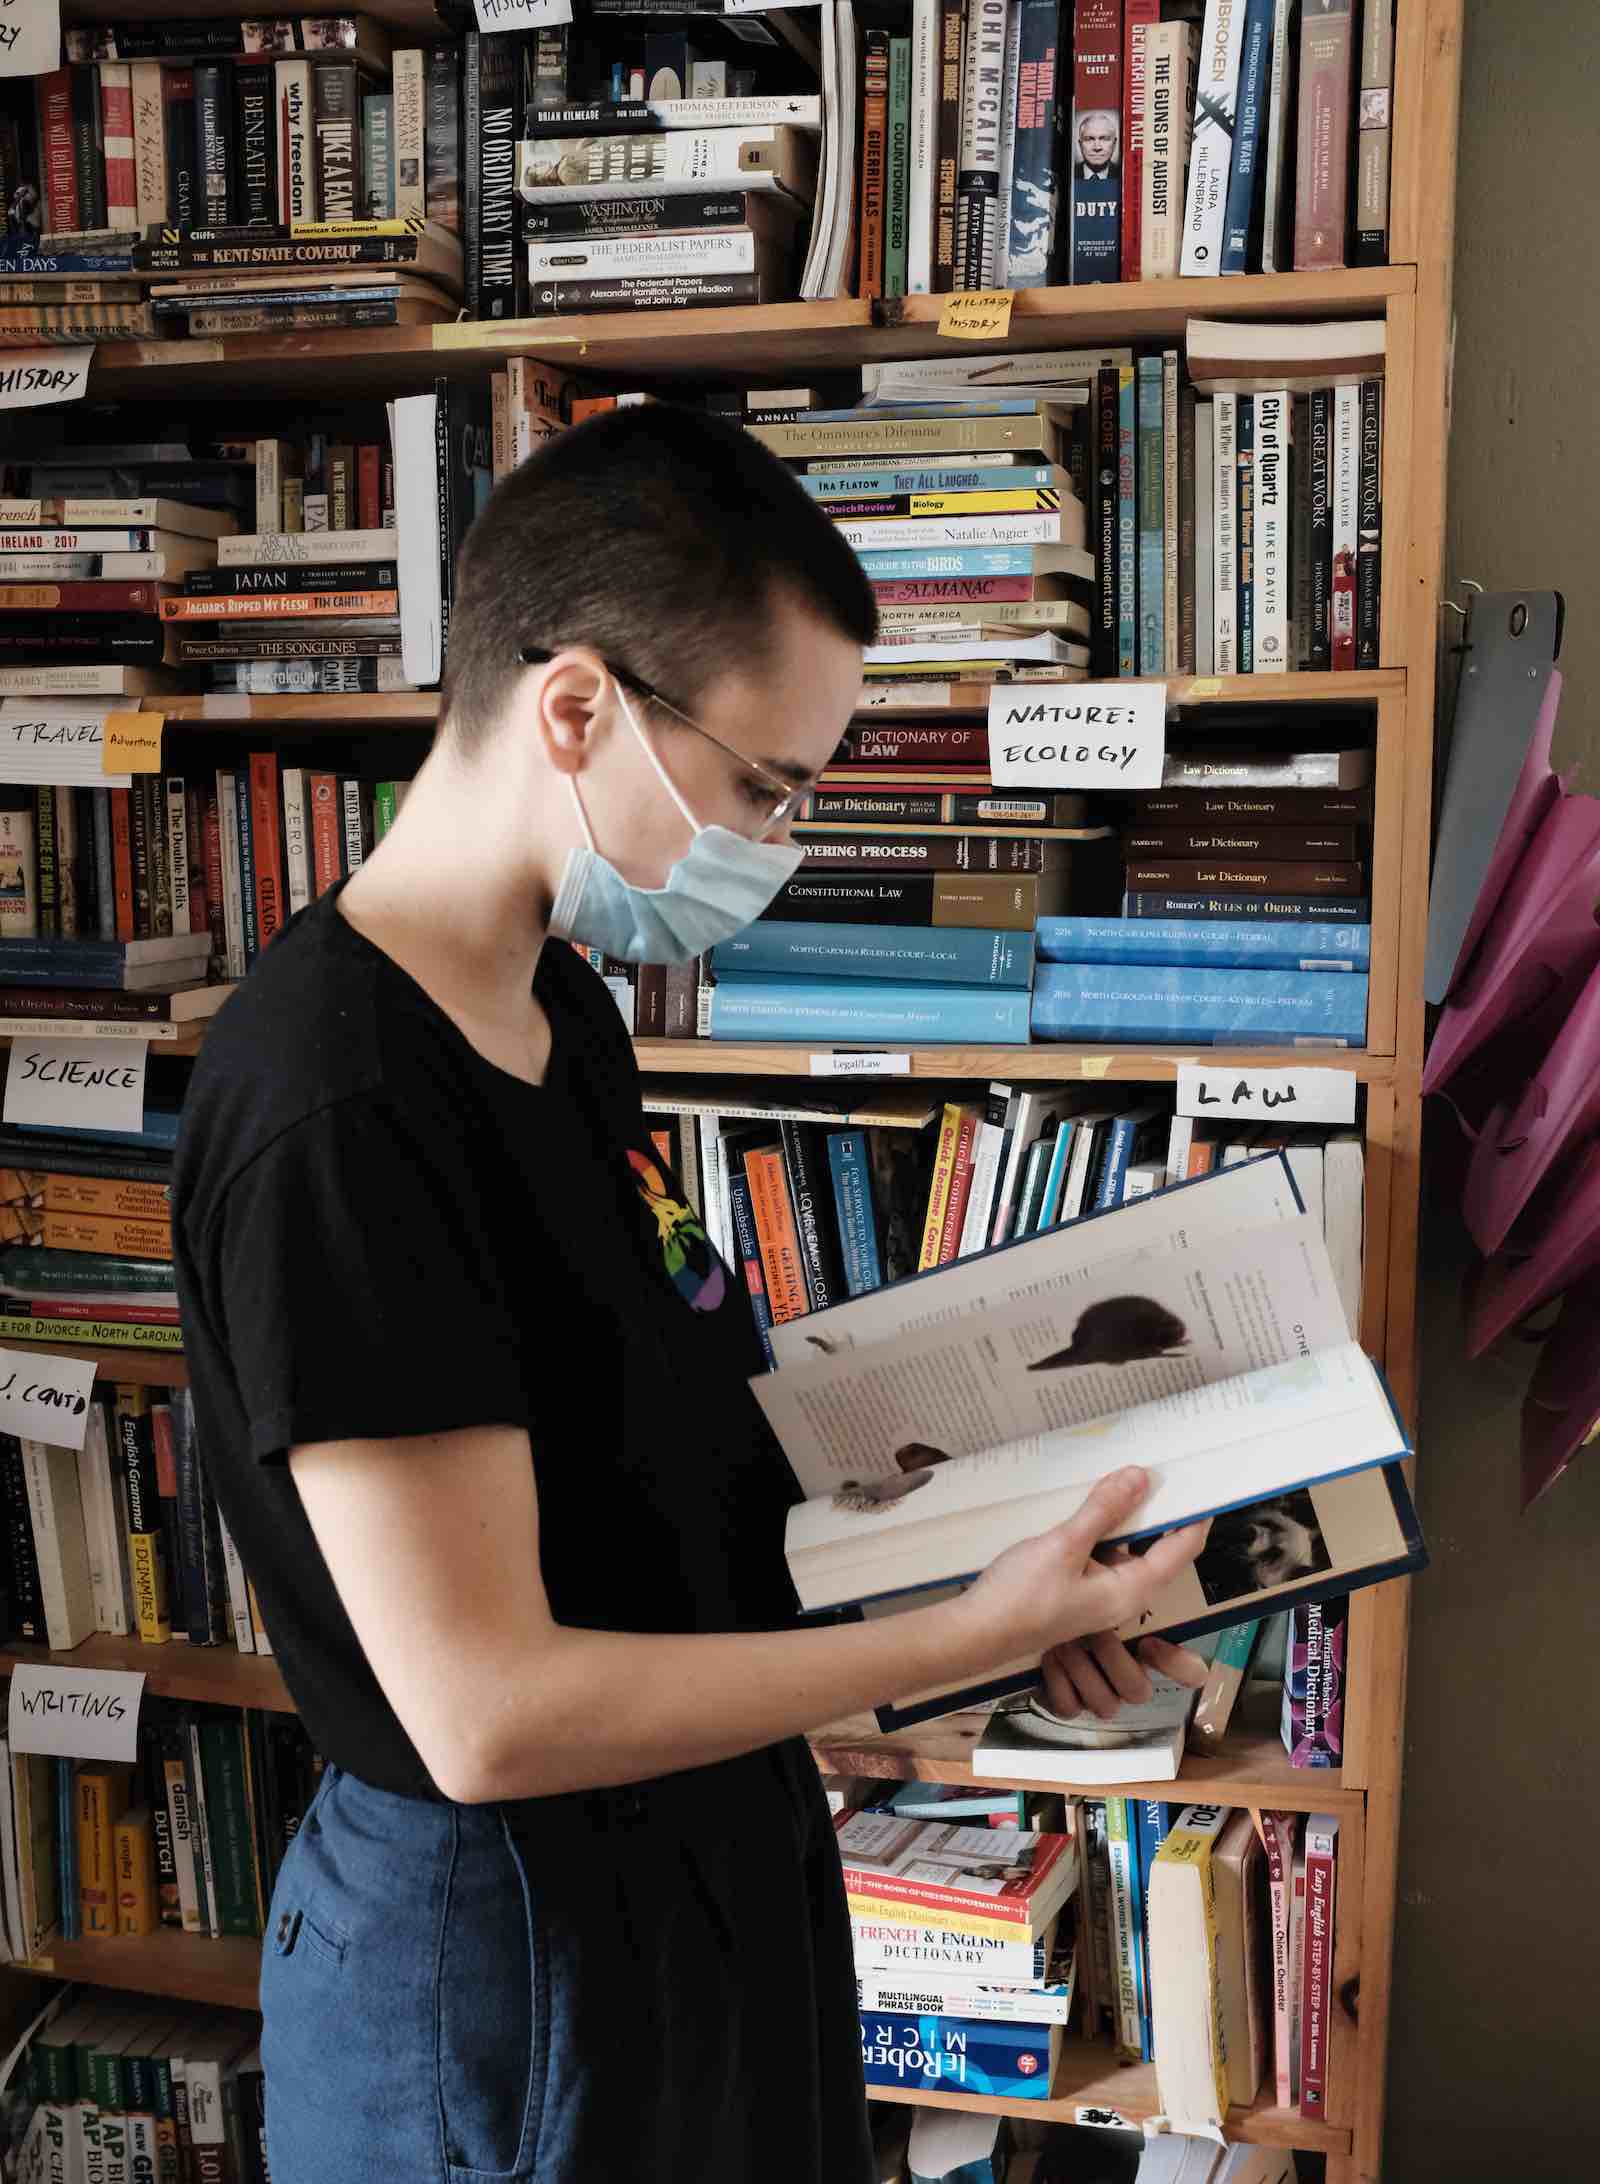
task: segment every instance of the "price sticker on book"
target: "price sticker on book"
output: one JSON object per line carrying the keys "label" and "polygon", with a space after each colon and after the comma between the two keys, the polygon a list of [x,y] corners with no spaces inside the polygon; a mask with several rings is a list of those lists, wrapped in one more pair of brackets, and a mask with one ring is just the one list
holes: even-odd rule
{"label": "price sticker on book", "polygon": [[574,20],[571,0],[473,0],[474,12],[479,30],[488,33],[538,28],[569,24]]}
{"label": "price sticker on book", "polygon": [[145,1672],[96,1670],[19,1662],[12,1670],[7,1732],[12,1752],[98,1759],[111,1762],[134,1762],[137,1758],[137,1732]]}
{"label": "price sticker on book", "polygon": [[106,714],[103,725],[101,755],[103,769],[106,774],[124,776],[136,773],[159,773],[161,769],[161,743],[165,716],[158,712],[112,710]]}
{"label": "price sticker on book", "polygon": [[1097,684],[1012,684],[990,690],[988,722],[991,779],[996,787],[1143,789],[1161,786],[1165,759],[1166,683],[1126,681]]}
{"label": "price sticker on book", "polygon": [[1352,1071],[1324,1066],[1300,1068],[1242,1068],[1228,1063],[1224,1055],[1214,1064],[1179,1064],[1175,1112],[1180,1116],[1198,1118],[1258,1119],[1272,1117],[1282,1120],[1326,1124],[1350,1124],[1355,1120],[1357,1078]]}
{"label": "price sticker on book", "polygon": [[937,330],[939,337],[969,340],[1002,339],[1009,331],[1014,295],[1013,291],[962,291],[950,294],[942,304]]}
{"label": "price sticker on book", "polygon": [[98,1040],[84,1035],[77,1038],[15,1039],[11,1046],[6,1073],[2,1118],[9,1125],[44,1125],[62,1128],[138,1132],[143,1126],[148,1041],[141,1039]]}
{"label": "price sticker on book", "polygon": [[41,1350],[0,1350],[0,1431],[55,1447],[79,1450],[84,1446],[95,1370],[93,1359],[86,1361]]}

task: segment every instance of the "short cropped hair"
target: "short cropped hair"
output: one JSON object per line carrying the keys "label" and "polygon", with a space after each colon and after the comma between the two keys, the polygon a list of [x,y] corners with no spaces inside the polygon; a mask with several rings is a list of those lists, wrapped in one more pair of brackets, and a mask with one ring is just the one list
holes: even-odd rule
{"label": "short cropped hair", "polygon": [[831,520],[775,455],[736,423],[654,401],[605,413],[551,439],[503,482],[469,532],[458,562],[443,681],[443,716],[461,745],[471,749],[499,723],[520,673],[519,647],[585,645],[650,683],[688,712],[721,668],[760,653],[775,601],[788,595],[858,644],[871,643],[878,625],[874,595],[860,563]]}

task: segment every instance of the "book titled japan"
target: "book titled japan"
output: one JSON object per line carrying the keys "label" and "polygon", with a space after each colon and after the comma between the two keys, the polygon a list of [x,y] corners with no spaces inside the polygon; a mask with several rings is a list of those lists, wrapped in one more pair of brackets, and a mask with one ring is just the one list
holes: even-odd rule
{"label": "book titled japan", "polygon": [[1121,274],[1122,132],[1122,29],[1120,0],[1076,0],[1073,37],[1072,178],[1072,283],[1117,282]]}

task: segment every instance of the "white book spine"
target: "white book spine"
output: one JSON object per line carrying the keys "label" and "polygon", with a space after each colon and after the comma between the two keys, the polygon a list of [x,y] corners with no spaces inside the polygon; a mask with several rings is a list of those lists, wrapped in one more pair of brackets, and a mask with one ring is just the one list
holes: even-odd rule
{"label": "white book spine", "polygon": [[[441,515],[435,449],[437,404],[433,395],[398,399],[389,409],[394,460],[396,530],[349,534],[374,541],[373,558],[397,557],[402,628],[402,657],[408,679],[425,686],[436,682],[442,670],[443,637],[440,568]],[[340,560],[351,558],[341,543],[335,550]],[[344,535],[330,534],[326,545]]]}
{"label": "white book spine", "polygon": [[139,2113],[129,2113],[127,2120],[130,2173],[136,2184],[159,2173],[160,2148],[154,2115]]}
{"label": "white book spine", "polygon": [[308,59],[281,60],[274,62],[278,136],[280,217],[284,223],[311,220],[318,216],[311,68]]}
{"label": "white book spine", "polygon": [[1002,1125],[985,1121],[979,1125],[975,1147],[969,1197],[957,1253],[958,1258],[982,1250],[987,1246],[1004,1133]]}
{"label": "white book spine", "polygon": [[84,1445],[76,1459],[97,1631],[110,1635],[127,1636],[130,1631],[121,1568],[121,1538],[103,1407],[94,1403],[89,1412]]}
{"label": "white book spine", "polygon": [[1214,397],[1213,406],[1214,673],[1226,676],[1237,672],[1237,515],[1236,482],[1236,396],[1221,392]]}
{"label": "white book spine", "polygon": [[1286,390],[1260,390],[1255,396],[1255,446],[1254,469],[1256,534],[1253,667],[1256,672],[1286,672],[1290,665],[1292,493],[1292,401]]}
{"label": "white book spine", "polygon": [[290,916],[309,906],[312,899],[312,869],[305,769],[297,767],[287,767],[282,770],[281,782],[284,817],[284,852]]}
{"label": "white book spine", "polygon": [[1194,41],[1191,26],[1181,23],[1162,23],[1145,27],[1145,150],[1142,165],[1142,196],[1140,238],[1141,278],[1175,278],[1179,271],[1185,185],[1192,113]]}
{"label": "white book spine", "polygon": [[1332,551],[1333,577],[1330,602],[1331,633],[1334,666],[1353,665],[1355,636],[1355,574],[1357,557],[1360,457],[1360,386],[1339,384],[1334,390],[1334,414],[1331,459],[1332,487]]}
{"label": "white book spine", "polygon": [[1183,1181],[1186,1176],[1189,1153],[1193,1142],[1194,1119],[1186,1116],[1174,1116],[1169,1131],[1165,1168],[1166,1181],[1169,1186]]}
{"label": "white book spine", "polygon": [[142,230],[165,221],[167,210],[165,123],[161,63],[157,60],[141,60],[130,64],[130,84],[133,112],[137,226]]}
{"label": "white book spine", "polygon": [[1076,1990],[1067,1984],[1048,1989],[981,1984],[875,1972],[858,1975],[858,2003],[862,2012],[883,2011],[914,2015],[951,2015],[988,2021],[1033,2024],[1067,2024],[1070,2020]]}
{"label": "white book spine", "polygon": [[52,1651],[70,1650],[95,1631],[97,1621],[75,1452],[26,1439],[21,1444],[48,1642]]}
{"label": "white book spine", "polygon": [[217,769],[218,822],[223,878],[223,919],[229,980],[242,980],[246,973],[243,915],[243,899],[239,855],[237,782],[233,768]]}
{"label": "white book spine", "polygon": [[1195,110],[1180,270],[1183,275],[1216,275],[1220,262],[1232,152],[1245,14],[1244,0],[1208,0],[1196,72]]}
{"label": "white book spine", "polygon": [[341,782],[343,839],[346,871],[353,874],[365,860],[365,842],[361,798],[361,783],[352,777]]}
{"label": "white book spine", "polygon": [[726,1264],[734,1264],[722,1227],[721,1208],[725,1195],[719,1186],[719,1179],[726,1162],[726,1151],[721,1138],[719,1119],[715,1113],[702,1113],[698,1119],[698,1133],[705,1212],[704,1221],[710,1240]]}
{"label": "white book spine", "polygon": [[248,1588],[241,1557],[226,1523],[219,1510],[218,1519],[228,1599],[237,1650],[245,1655],[256,1651],[251,1620]]}
{"label": "white book spine", "polygon": [[0,581],[32,581],[87,580],[96,574],[101,556],[86,554],[67,554],[0,555]]}
{"label": "white book spine", "polygon": [[1195,585],[1196,675],[1209,676],[1216,672],[1215,578],[1216,556],[1215,521],[1216,491],[1215,410],[1212,401],[1200,400],[1195,404]]}
{"label": "white book spine", "polygon": [[1292,20],[1296,0],[1274,0],[1264,175],[1264,201],[1262,243],[1262,272],[1280,271],[1280,254],[1292,262],[1292,236],[1279,238],[1283,215],[1289,112],[1294,90],[1293,63],[1290,53]]}
{"label": "white book spine", "polygon": [[777,163],[783,155],[785,133],[777,124],[745,127],[663,130],[647,134],[533,139],[516,144],[517,193],[526,203],[549,204],[715,189],[770,190],[783,186]]}
{"label": "white book spine", "polygon": [[188,933],[190,918],[189,856],[186,784],[182,776],[172,775],[166,781],[169,884],[168,890],[173,933]]}
{"label": "white book spine", "polygon": [[395,210],[397,217],[424,216],[426,209],[424,161],[425,57],[422,48],[405,48],[394,51],[392,80],[394,104],[395,180]]}
{"label": "white book spine", "polygon": [[1135,1930],[1133,1852],[1129,1829],[1131,1814],[1118,1823],[1109,1810],[1114,1802],[1127,1803],[1108,1799],[1108,1837],[1114,1990],[1115,2037],[1118,2050],[1133,2061],[1140,2057],[1142,2044],[1141,2016],[1139,2004],[1138,1938]]}
{"label": "white book spine", "polygon": [[907,291],[916,294],[931,292],[935,171],[937,160],[936,130],[938,107],[940,0],[913,0],[910,161],[909,165]]}
{"label": "white book spine", "polygon": [[683,276],[751,273],[758,270],[759,260],[755,235],[748,228],[661,235],[579,237],[556,242],[536,242],[528,244],[528,269],[530,280],[637,278],[661,273]]}
{"label": "white book spine", "polygon": [[946,518],[930,517],[884,518],[841,523],[836,528],[856,552],[920,550],[950,545],[977,546],[1011,544],[1079,544],[1083,528],[1081,506],[1068,517],[1058,513],[1016,514]]}
{"label": "white book spine", "polygon": [[166,1757],[162,1763],[178,1892],[182,1930],[188,1933],[202,1933],[205,1924],[200,1904],[193,1821],[190,1805],[186,1770],[180,1758]]}
{"label": "white book spine", "polygon": [[999,164],[993,284],[997,289],[1009,286],[1010,206],[1014,169],[1023,11],[1019,0],[1010,0],[1007,17],[1001,97]]}
{"label": "white book spine", "polygon": [[[372,530],[324,531],[314,538],[303,532],[236,534],[217,541],[217,566],[225,568],[293,567],[324,562],[388,561],[394,557],[395,541],[392,532],[382,529]],[[432,397],[414,398],[431,404]]]}

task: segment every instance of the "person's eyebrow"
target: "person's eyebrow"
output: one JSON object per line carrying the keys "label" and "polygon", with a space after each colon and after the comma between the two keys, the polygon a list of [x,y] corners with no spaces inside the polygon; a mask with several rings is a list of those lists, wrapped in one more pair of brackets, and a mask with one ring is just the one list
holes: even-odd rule
{"label": "person's eyebrow", "polygon": [[815,778],[813,771],[791,760],[780,758],[763,756],[758,758],[757,764],[767,771],[787,780],[797,787],[808,787]]}

